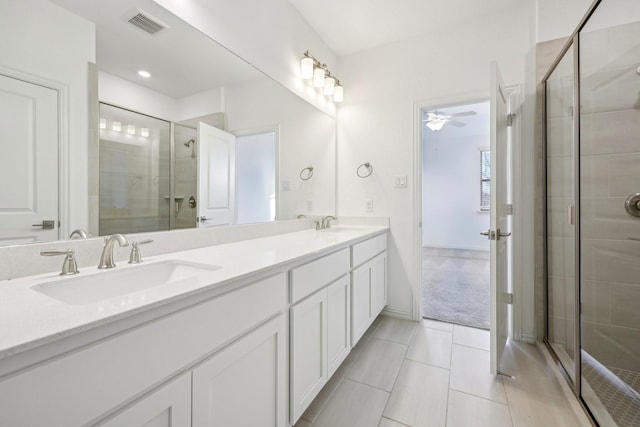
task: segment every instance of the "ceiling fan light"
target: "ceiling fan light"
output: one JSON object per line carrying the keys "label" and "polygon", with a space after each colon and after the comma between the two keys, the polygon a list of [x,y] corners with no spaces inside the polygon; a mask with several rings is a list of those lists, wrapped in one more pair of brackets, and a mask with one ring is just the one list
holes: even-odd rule
{"label": "ceiling fan light", "polygon": [[315,87],[320,88],[324,86],[325,76],[325,70],[322,68],[318,67],[314,69],[313,78],[313,83]]}
{"label": "ceiling fan light", "polygon": [[440,118],[439,117],[432,120],[426,122],[426,126],[431,130],[435,132],[441,130],[442,128],[445,124],[446,123],[446,119]]}
{"label": "ceiling fan light", "polygon": [[301,78],[307,80],[313,78],[314,74],[314,62],[312,58],[310,57],[306,57],[306,56],[301,59],[300,70],[301,74]]}

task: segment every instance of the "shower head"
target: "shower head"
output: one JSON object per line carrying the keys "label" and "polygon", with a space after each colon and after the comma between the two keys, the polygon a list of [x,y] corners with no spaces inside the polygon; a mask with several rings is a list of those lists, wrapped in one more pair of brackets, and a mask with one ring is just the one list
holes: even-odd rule
{"label": "shower head", "polygon": [[195,139],[191,139],[183,144],[185,145],[183,146],[190,147],[192,143],[194,144],[196,143]]}

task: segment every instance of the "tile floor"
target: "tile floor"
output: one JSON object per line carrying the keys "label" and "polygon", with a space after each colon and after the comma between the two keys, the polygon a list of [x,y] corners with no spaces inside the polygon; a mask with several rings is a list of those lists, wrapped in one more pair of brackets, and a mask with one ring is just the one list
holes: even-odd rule
{"label": "tile floor", "polygon": [[503,370],[517,378],[492,377],[489,373],[489,331],[427,320],[420,323],[380,316],[374,323],[294,427],[402,427],[445,426],[449,427],[554,426],[564,427],[586,425],[586,420],[576,416],[553,372],[546,364],[544,358],[537,346],[510,342],[503,360]]}

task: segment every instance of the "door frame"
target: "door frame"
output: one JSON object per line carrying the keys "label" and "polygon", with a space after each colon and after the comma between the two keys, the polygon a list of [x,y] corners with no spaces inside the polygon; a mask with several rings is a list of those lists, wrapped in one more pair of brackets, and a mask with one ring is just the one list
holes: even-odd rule
{"label": "door frame", "polygon": [[[488,101],[490,97],[489,91],[483,91],[456,95],[415,102],[413,106],[413,125],[412,176],[414,185],[413,196],[412,222],[413,252],[412,290],[413,296],[413,320],[420,321],[422,317],[422,160],[422,109],[443,108]],[[510,322],[510,337],[517,340],[523,339],[523,319],[522,281],[519,277],[522,271],[522,232],[523,228],[522,215],[518,215],[517,207],[522,206],[521,195],[522,185],[521,168],[516,166],[521,164],[521,91],[521,85],[513,85],[506,88],[509,95],[511,111],[515,113],[512,131],[512,150],[510,169],[514,172],[511,177],[512,201],[515,213],[512,217],[513,235],[512,254],[512,281],[514,300]]]}
{"label": "door frame", "polygon": [[[69,234],[71,229],[70,218],[71,206],[70,191],[70,168],[69,127],[69,86],[64,84],[22,71],[0,65],[0,74],[12,78],[53,90],[58,93],[58,109],[57,113],[58,123],[58,216],[58,240],[64,239]],[[89,207],[87,199],[86,214],[88,216]]]}

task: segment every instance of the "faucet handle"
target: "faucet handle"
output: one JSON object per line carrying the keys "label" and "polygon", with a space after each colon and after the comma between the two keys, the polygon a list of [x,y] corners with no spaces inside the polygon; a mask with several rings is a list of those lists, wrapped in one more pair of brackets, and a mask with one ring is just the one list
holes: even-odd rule
{"label": "faucet handle", "polygon": [[65,255],[65,258],[60,275],[72,275],[80,273],[77,267],[77,263],[75,257],[75,250],[69,249],[65,251],[42,251],[39,253],[43,256],[56,256]]}
{"label": "faucet handle", "polygon": [[137,264],[143,262],[140,251],[138,247],[139,245],[148,244],[153,242],[153,239],[147,239],[149,240],[137,241],[132,242],[132,247],[128,264]]}

